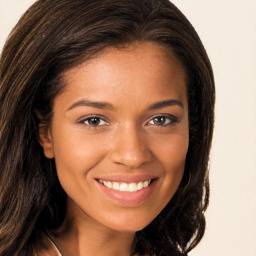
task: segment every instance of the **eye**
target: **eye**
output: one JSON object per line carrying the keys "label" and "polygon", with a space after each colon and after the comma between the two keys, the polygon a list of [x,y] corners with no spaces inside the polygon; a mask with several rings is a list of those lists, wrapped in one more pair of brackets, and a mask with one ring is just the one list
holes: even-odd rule
{"label": "eye", "polygon": [[93,117],[89,117],[80,121],[80,123],[82,123],[86,125],[94,127],[99,126],[103,126],[108,125],[108,121],[107,123],[103,118],[95,116],[91,116]]}
{"label": "eye", "polygon": [[152,119],[147,123],[150,125],[165,126],[169,126],[175,124],[177,122],[177,118],[171,115],[165,116],[167,115],[160,115],[162,116],[157,116]]}

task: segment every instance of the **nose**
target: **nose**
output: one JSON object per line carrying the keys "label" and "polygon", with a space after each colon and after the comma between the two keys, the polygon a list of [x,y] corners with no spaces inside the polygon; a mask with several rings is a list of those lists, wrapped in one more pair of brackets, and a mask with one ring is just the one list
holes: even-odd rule
{"label": "nose", "polygon": [[146,163],[150,161],[152,157],[152,154],[146,142],[146,138],[138,128],[129,126],[128,126],[118,129],[111,143],[111,147],[110,156],[111,161],[115,163],[124,165],[130,168],[137,168]]}

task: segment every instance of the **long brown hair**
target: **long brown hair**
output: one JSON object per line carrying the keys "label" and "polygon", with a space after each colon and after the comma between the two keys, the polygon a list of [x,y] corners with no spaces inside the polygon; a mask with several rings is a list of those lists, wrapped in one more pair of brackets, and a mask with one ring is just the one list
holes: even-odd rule
{"label": "long brown hair", "polygon": [[59,183],[56,173],[54,160],[46,159],[38,140],[39,115],[46,124],[51,121],[53,100],[62,89],[61,73],[94,56],[108,46],[119,46],[137,41],[150,41],[164,46],[173,52],[185,70],[189,105],[189,132],[190,139],[183,179],[175,195],[158,217],[147,227],[136,233],[133,244],[133,252],[151,255],[185,255],[198,244],[204,234],[205,226],[204,212],[207,208],[209,195],[208,164],[213,131],[215,94],[213,72],[206,52],[195,30],[183,14],[171,3],[166,0],[39,0],[25,13],[11,33],[2,51],[0,62],[0,256],[18,255],[31,256],[33,245],[38,239],[38,231],[48,229],[57,229],[62,223],[65,215],[66,195]]}

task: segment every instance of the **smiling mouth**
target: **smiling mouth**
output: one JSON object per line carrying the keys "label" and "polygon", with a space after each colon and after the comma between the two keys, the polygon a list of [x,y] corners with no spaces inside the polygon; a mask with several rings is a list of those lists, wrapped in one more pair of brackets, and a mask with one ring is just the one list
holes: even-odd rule
{"label": "smiling mouth", "polygon": [[105,186],[110,189],[111,189],[124,192],[134,192],[142,190],[142,189],[147,187],[151,184],[153,180],[152,179],[150,180],[143,181],[130,183],[120,182],[115,182],[107,181],[99,179],[98,181]]}

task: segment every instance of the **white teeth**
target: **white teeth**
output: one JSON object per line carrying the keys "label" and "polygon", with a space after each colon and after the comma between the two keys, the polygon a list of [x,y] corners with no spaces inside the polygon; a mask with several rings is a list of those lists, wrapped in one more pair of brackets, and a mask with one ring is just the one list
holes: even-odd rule
{"label": "white teeth", "polygon": [[119,190],[122,191],[128,191],[128,187],[127,183],[121,183],[120,187],[119,185]]}
{"label": "white teeth", "polygon": [[115,182],[112,183],[112,188],[116,190],[119,190],[119,183]]}
{"label": "white teeth", "polygon": [[144,183],[144,187],[148,187],[149,183],[149,181],[145,181]]}
{"label": "white teeth", "polygon": [[151,180],[146,181],[142,182],[134,183],[123,183],[113,182],[101,180],[98,181],[103,184],[105,186],[111,189],[122,191],[131,192],[135,192],[144,188],[148,187],[151,182]]}
{"label": "white teeth", "polygon": [[137,190],[139,190],[143,188],[144,187],[144,183],[143,182],[139,182],[137,186]]}
{"label": "white teeth", "polygon": [[129,184],[129,186],[128,191],[133,192],[137,191],[138,189],[137,184],[136,183],[133,183]]}
{"label": "white teeth", "polygon": [[107,182],[107,185],[105,185],[109,188],[112,188],[112,183],[111,182]]}

